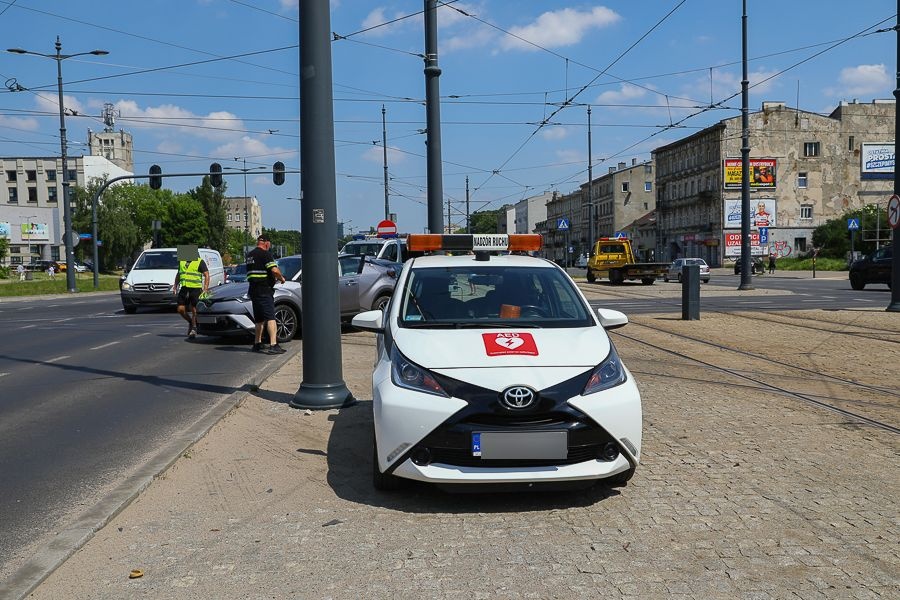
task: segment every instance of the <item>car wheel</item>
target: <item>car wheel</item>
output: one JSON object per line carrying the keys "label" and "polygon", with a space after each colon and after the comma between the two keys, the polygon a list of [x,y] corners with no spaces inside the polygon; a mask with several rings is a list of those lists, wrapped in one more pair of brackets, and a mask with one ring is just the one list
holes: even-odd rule
{"label": "car wheel", "polygon": [[852,273],[849,277],[851,288],[854,290],[863,290],[866,284],[863,276],[859,273]]}
{"label": "car wheel", "polygon": [[284,343],[293,339],[297,334],[300,328],[300,322],[296,311],[289,304],[278,304],[275,309],[276,337],[278,343]]}
{"label": "car wheel", "polygon": [[669,279],[667,275],[665,275],[664,278],[664,282],[668,283],[669,281]]}
{"label": "car wheel", "polygon": [[596,281],[596,277],[591,269],[587,269],[586,277],[588,282],[589,283],[593,283]]}
{"label": "car wheel", "polygon": [[373,434],[372,468],[373,484],[374,488],[381,491],[395,491],[403,488],[405,484],[405,480],[390,474],[382,473],[379,469],[377,455],[377,445]]}
{"label": "car wheel", "polygon": [[373,304],[372,309],[377,310],[385,311],[389,302],[392,296],[385,294],[378,297]]}
{"label": "car wheel", "polygon": [[133,305],[123,305],[124,312],[127,314],[135,314],[137,311],[137,306]]}

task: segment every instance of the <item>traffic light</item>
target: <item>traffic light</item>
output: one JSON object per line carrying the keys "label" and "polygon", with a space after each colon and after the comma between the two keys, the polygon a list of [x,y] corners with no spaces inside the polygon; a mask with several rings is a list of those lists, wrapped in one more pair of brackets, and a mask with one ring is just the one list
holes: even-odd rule
{"label": "traffic light", "polygon": [[162,184],[162,176],[161,178],[162,171],[161,167],[157,165],[152,165],[149,170],[149,185],[152,189],[157,190],[161,188]]}
{"label": "traffic light", "polygon": [[275,185],[280,185],[284,184],[285,180],[285,166],[283,162],[278,161],[273,164],[273,181]]}
{"label": "traffic light", "polygon": [[209,168],[210,172],[210,182],[213,187],[218,188],[222,187],[223,183],[222,170],[222,166],[218,163],[212,163]]}

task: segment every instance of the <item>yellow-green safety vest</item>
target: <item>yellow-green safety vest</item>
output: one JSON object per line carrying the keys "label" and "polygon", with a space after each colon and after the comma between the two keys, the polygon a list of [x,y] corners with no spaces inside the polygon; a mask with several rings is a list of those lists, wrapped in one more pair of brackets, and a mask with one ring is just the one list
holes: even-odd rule
{"label": "yellow-green safety vest", "polygon": [[200,257],[192,261],[179,261],[179,275],[181,286],[189,288],[202,288],[202,275],[198,269],[202,260]]}

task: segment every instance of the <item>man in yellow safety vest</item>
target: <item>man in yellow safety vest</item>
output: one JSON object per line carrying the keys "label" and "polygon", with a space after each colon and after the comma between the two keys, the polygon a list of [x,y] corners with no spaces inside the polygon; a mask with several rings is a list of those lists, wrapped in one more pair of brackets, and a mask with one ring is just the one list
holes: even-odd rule
{"label": "man in yellow safety vest", "polygon": [[[184,260],[179,260],[179,267],[174,286],[178,290],[177,301],[177,311],[188,323],[188,338],[193,340],[196,336],[197,306],[200,295],[208,290],[210,281],[209,270],[204,260],[198,256],[190,261]],[[191,313],[187,315],[187,308],[191,309]]]}

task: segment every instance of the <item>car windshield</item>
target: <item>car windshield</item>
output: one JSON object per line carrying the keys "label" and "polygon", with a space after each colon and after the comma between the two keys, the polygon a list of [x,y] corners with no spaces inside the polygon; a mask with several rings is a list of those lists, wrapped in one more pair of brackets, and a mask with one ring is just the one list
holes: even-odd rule
{"label": "car windshield", "polygon": [[349,242],[340,251],[341,254],[349,254],[358,256],[362,255],[373,256],[377,256],[384,242],[383,241],[375,242],[367,242]]}
{"label": "car windshield", "polygon": [[586,327],[594,324],[585,305],[570,279],[559,269],[540,267],[518,267],[514,269],[490,266],[466,267],[415,268],[410,273],[401,296],[400,324],[404,327]]}
{"label": "car windshield", "polygon": [[285,279],[289,280],[293,280],[296,275],[301,269],[302,264],[301,257],[297,256],[293,257],[286,257],[278,259],[277,260],[278,267]]}
{"label": "car windshield", "polygon": [[133,270],[142,270],[163,269],[178,270],[178,264],[177,255],[175,251],[158,251],[154,252],[144,252],[135,264]]}

